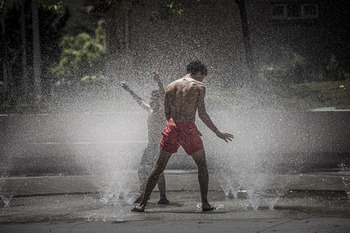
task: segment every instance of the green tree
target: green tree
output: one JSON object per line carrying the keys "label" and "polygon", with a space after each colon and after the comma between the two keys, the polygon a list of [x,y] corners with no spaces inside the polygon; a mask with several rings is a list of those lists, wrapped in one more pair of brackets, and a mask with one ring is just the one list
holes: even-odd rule
{"label": "green tree", "polygon": [[[173,18],[183,16],[190,11],[191,8],[205,2],[205,0],[163,0],[160,4],[158,9],[150,18],[150,20],[169,20]],[[251,85],[257,81],[257,73],[256,68],[254,64],[252,51],[251,47],[251,43],[245,0],[235,0],[238,7],[241,21],[243,38],[243,42],[245,51],[245,58],[249,71],[249,77],[245,80],[241,84]],[[119,38],[119,39],[124,40],[126,51],[128,48],[128,21],[129,23],[128,17],[130,17],[130,12],[133,8],[143,4],[143,0],[106,0],[107,5],[113,8],[114,6],[114,11],[118,11],[118,14],[123,15],[124,13],[125,17],[124,22],[117,22],[124,27],[125,35],[125,39],[122,39],[123,35],[118,35],[112,39]],[[119,43],[114,42],[110,43],[108,38],[108,50],[113,53],[121,49],[123,42]],[[108,26],[110,32],[114,31],[113,25],[116,23],[112,22],[112,26]],[[121,5],[128,6],[123,8]],[[106,25],[110,25],[108,21]],[[109,18],[107,15],[107,19]]]}
{"label": "green tree", "polygon": [[200,0],[165,0],[157,12],[151,16],[151,20],[168,20],[175,17],[182,16],[188,12],[194,4],[196,4],[200,3]]}
{"label": "green tree", "polygon": [[32,12],[32,20],[33,42],[33,62],[34,90],[34,99],[37,104],[41,102],[42,96],[41,66],[41,58],[40,43],[39,22],[38,9],[37,2],[36,0],[32,0],[31,4]]}
{"label": "green tree", "polygon": [[[2,64],[0,67],[0,80],[4,81],[6,87],[4,91],[6,102],[11,105],[32,99],[27,94],[33,92],[34,84],[33,74],[34,54],[36,54],[36,64],[42,64],[40,67],[36,65],[41,75],[36,77],[37,87],[46,96],[50,80],[47,71],[56,58],[58,50],[58,41],[61,37],[61,30],[64,26],[67,19],[67,15],[61,7],[62,1],[56,0],[37,0],[38,18],[35,23],[40,22],[40,26],[35,33],[29,33],[34,29],[32,20],[33,16],[32,5],[35,1],[23,0],[9,0],[0,2],[1,26],[0,34],[1,36],[1,54],[0,59]],[[34,53],[33,48],[34,44],[38,45]]]}
{"label": "green tree", "polygon": [[[96,81],[103,79],[106,46],[105,33],[105,24],[103,20],[100,20],[94,36],[91,36],[86,33],[81,33],[76,36],[64,36],[60,44],[62,51],[60,60],[57,66],[52,69],[52,73],[56,78],[56,80],[68,83],[72,85],[79,85],[82,83],[92,79]],[[91,76],[96,78],[87,78]]]}
{"label": "green tree", "polygon": [[310,79],[306,64],[305,58],[299,54],[298,54],[288,47],[281,50],[281,54],[280,58],[277,62],[263,65],[259,70],[258,75],[259,79],[262,83],[262,84],[266,86],[271,85],[275,85],[281,87],[285,87],[292,83],[298,83]]}
{"label": "green tree", "polygon": [[318,78],[319,81],[337,81],[344,80],[346,75],[346,71],[345,70],[337,59],[333,54],[325,63],[323,69],[322,69]]}

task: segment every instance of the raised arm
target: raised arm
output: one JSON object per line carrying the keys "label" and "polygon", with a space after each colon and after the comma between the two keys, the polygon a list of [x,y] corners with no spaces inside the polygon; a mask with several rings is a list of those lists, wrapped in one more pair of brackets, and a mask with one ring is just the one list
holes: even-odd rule
{"label": "raised arm", "polygon": [[121,82],[121,86],[127,91],[131,94],[131,95],[141,107],[145,108],[148,111],[152,110],[151,109],[149,104],[148,104],[139,96],[132,90],[129,87],[125,82]]}
{"label": "raised arm", "polygon": [[160,79],[159,74],[155,71],[153,71],[153,77],[155,81],[156,81],[158,85],[159,91],[160,96],[164,96],[165,95],[165,91],[163,85],[163,84]]}
{"label": "raised arm", "polygon": [[206,111],[204,99],[206,92],[205,86],[203,86],[203,87],[199,89],[198,111],[199,118],[201,119],[206,126],[210,129],[220,138],[224,140],[226,141],[224,142],[232,141],[233,137],[233,135],[231,134],[219,131],[218,129],[212,121]]}

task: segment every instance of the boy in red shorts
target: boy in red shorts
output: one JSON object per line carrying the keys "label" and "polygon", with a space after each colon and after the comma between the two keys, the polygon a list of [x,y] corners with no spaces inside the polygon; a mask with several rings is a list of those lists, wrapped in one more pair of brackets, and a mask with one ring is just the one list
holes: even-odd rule
{"label": "boy in red shorts", "polygon": [[187,67],[187,73],[184,77],[169,84],[166,90],[164,104],[166,120],[168,121],[166,127],[162,132],[163,136],[160,145],[160,149],[158,154],[158,158],[147,180],[147,183],[140,204],[131,209],[133,212],[144,212],[148,200],[157,182],[159,176],[164,170],[172,154],[176,152],[181,144],[184,149],[194,160],[198,168],[198,178],[200,186],[202,203],[202,210],[207,211],[215,209],[209,203],[207,199],[209,178],[205,153],[202,140],[200,139],[201,134],[198,130],[195,124],[195,120],[197,109],[199,117],[209,129],[210,129],[220,138],[227,142],[232,140],[234,135],[219,131],[210,118],[206,111],[204,101],[206,89],[202,82],[207,74],[207,70],[205,65],[198,61],[193,61]]}

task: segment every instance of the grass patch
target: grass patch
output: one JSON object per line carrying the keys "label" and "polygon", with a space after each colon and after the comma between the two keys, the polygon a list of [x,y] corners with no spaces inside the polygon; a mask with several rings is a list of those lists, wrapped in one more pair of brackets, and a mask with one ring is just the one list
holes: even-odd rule
{"label": "grass patch", "polygon": [[209,105],[215,107],[219,107],[225,109],[231,109],[236,107],[240,107],[264,109],[275,109],[298,110],[309,110],[326,107],[334,107],[337,109],[350,109],[350,78],[340,81],[312,82],[287,85],[283,86],[279,85],[266,85],[255,89],[248,87],[213,91],[209,93],[206,100]]}

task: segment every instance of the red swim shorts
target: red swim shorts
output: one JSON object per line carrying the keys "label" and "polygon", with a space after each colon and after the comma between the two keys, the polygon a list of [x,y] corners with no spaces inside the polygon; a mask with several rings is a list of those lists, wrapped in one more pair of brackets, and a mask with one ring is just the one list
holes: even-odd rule
{"label": "red swim shorts", "polygon": [[178,149],[180,145],[181,145],[188,155],[192,155],[197,152],[203,149],[203,143],[201,139],[201,134],[198,130],[194,122],[177,122],[170,120],[167,124],[165,128],[162,132],[163,136],[160,145],[160,149],[170,153],[175,153]]}

